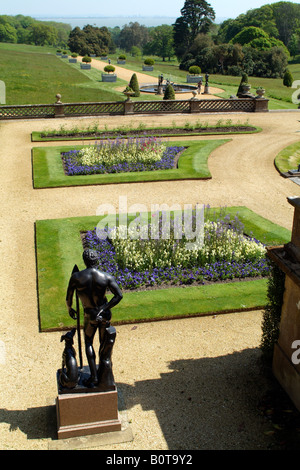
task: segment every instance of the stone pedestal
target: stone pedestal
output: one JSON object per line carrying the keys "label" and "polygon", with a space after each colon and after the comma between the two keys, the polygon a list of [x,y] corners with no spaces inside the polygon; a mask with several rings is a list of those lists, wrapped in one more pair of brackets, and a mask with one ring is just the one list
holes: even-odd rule
{"label": "stone pedestal", "polygon": [[300,411],[300,353],[295,355],[295,342],[300,341],[300,198],[297,197],[293,198],[288,198],[289,203],[295,208],[291,242],[281,247],[274,247],[268,250],[270,257],[286,275],[285,280],[285,288],[281,315],[279,339],[274,349],[273,362],[273,373],[281,385],[285,390],[299,411]]}
{"label": "stone pedestal", "polygon": [[79,371],[78,380],[78,384],[73,388],[69,389],[61,386],[59,378],[60,376],[60,370],[57,371],[57,383],[58,395],[56,399],[57,429],[58,439],[76,437],[117,431],[121,431],[121,422],[118,411],[118,395],[115,383],[112,380],[110,385],[105,384],[104,389],[100,380],[100,385],[96,385],[89,387],[84,383],[90,376],[89,366],[85,366]]}
{"label": "stone pedestal", "polygon": [[56,401],[57,423],[57,429],[58,439],[69,438],[116,431],[121,431],[121,421],[118,414],[118,405],[117,390],[116,391],[89,393],[79,393],[58,395]]}

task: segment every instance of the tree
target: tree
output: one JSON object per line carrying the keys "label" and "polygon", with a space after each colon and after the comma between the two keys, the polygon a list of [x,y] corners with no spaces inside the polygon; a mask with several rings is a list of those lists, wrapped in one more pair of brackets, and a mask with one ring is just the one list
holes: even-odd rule
{"label": "tree", "polygon": [[3,23],[5,24],[0,24],[0,42],[15,43],[17,42],[17,33],[14,27],[12,26],[8,23]]}
{"label": "tree", "polygon": [[183,57],[184,53],[189,49],[198,34],[203,33],[207,33],[212,22],[215,18],[215,13],[212,7],[204,0],[185,0],[184,6],[181,10],[181,17],[177,18],[174,27],[174,47],[176,55],[179,59]]}
{"label": "tree", "polygon": [[37,22],[38,23],[33,23],[29,28],[29,36],[30,40],[33,44],[42,46],[47,45],[53,45],[58,43],[58,34],[56,29],[52,26],[47,26],[47,25],[40,22],[39,23]]}
{"label": "tree", "polygon": [[296,28],[299,27],[300,15],[300,5],[295,4],[291,2],[278,2],[273,4],[273,8],[274,16],[278,30],[279,34],[279,39],[287,46],[293,33]]}
{"label": "tree", "polygon": [[230,19],[223,22],[220,27],[218,33],[219,42],[228,42],[246,27],[256,27],[262,29],[271,37],[281,40],[286,46],[288,45],[292,35],[300,25],[300,5],[292,2],[277,2],[269,5],[264,5],[260,8],[252,9],[243,14],[239,15],[236,19]]}
{"label": "tree", "polygon": [[243,45],[251,43],[251,41],[259,39],[262,40],[269,40],[269,35],[264,31],[260,28],[252,26],[250,26],[242,29],[230,42],[234,44],[237,43]]}
{"label": "tree", "polygon": [[88,55],[95,54],[98,56],[103,56],[108,54],[112,42],[110,34],[106,27],[95,27],[90,25],[86,25],[82,30],[78,27],[76,27],[71,31],[68,42],[68,46],[72,52],[76,52],[81,55]]}
{"label": "tree", "polygon": [[118,40],[120,48],[128,52],[130,52],[133,46],[138,46],[136,47],[142,48],[149,40],[149,32],[147,26],[141,25],[137,22],[130,22],[128,26],[127,23],[120,32]]}
{"label": "tree", "polygon": [[289,52],[294,59],[296,55],[300,53],[300,35],[299,35],[296,33],[294,33],[291,37],[291,38],[288,45]]}
{"label": "tree", "polygon": [[173,27],[170,25],[163,24],[165,25],[158,26],[150,30],[150,41],[145,45],[143,50],[144,54],[151,55],[156,55],[162,57],[164,62],[166,57],[170,58],[174,56],[173,41]]}

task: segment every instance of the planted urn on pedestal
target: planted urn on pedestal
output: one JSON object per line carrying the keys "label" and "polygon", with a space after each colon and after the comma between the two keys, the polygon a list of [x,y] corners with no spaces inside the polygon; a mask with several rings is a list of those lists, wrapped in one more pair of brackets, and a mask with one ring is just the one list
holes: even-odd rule
{"label": "planted urn on pedestal", "polygon": [[262,98],[263,97],[265,93],[265,89],[262,87],[258,87],[256,90],[257,95]]}
{"label": "planted urn on pedestal", "polygon": [[116,82],[117,78],[117,75],[113,73],[115,71],[115,67],[112,65],[108,65],[104,67],[104,72],[106,72],[107,73],[102,73],[102,81],[105,82]]}
{"label": "planted urn on pedestal", "polygon": [[201,72],[201,68],[197,66],[192,66],[190,67],[189,68],[189,72],[187,75],[187,83],[199,83],[200,80],[203,80],[203,78],[200,74]]}
{"label": "planted urn on pedestal", "polygon": [[90,63],[92,59],[90,57],[86,56],[85,55],[82,59],[82,63],[80,64],[80,68],[83,69],[91,69],[91,65]]}
{"label": "planted urn on pedestal", "polygon": [[149,58],[145,59],[143,66],[143,71],[153,71],[153,66],[155,62],[152,58]]}
{"label": "planted urn on pedestal", "polygon": [[77,63],[77,55],[76,53],[72,53],[71,56],[71,58],[69,58],[69,63]]}
{"label": "planted urn on pedestal", "polygon": [[117,62],[117,63],[122,65],[126,64],[126,56],[122,54],[118,57]]}

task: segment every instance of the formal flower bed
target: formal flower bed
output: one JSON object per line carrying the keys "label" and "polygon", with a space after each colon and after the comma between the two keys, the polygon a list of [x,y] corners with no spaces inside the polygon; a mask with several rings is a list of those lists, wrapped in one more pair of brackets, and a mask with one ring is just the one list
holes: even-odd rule
{"label": "formal flower bed", "polygon": [[183,150],[183,147],[169,147],[154,137],[149,137],[145,138],[129,138],[128,140],[120,139],[102,141],[94,145],[85,147],[81,150],[73,150],[62,153],[62,157],[65,173],[69,176],[95,174],[146,171],[150,171],[173,168],[176,155]]}
{"label": "formal flower bed", "polygon": [[[243,233],[243,226],[237,218],[232,219],[227,215],[216,221],[206,221],[204,225],[204,232],[203,237],[196,238],[193,249],[188,248],[190,242],[184,235],[180,238],[175,237],[178,220],[171,223],[168,237],[164,236],[162,219],[158,223],[159,230],[153,235],[153,224],[136,226],[132,229],[120,227],[105,230],[98,239],[96,229],[89,231],[85,234],[85,246],[97,250],[99,257],[99,269],[113,274],[120,285],[123,289],[133,289],[146,288],[150,286],[176,285],[223,281],[229,279],[265,276],[269,274],[269,264],[266,258],[264,245],[254,238],[247,237]],[[136,235],[143,232],[149,234],[149,238],[145,239]],[[192,227],[195,227],[195,216],[193,216]],[[123,230],[128,230],[126,235]],[[133,229],[135,233],[129,233]]]}

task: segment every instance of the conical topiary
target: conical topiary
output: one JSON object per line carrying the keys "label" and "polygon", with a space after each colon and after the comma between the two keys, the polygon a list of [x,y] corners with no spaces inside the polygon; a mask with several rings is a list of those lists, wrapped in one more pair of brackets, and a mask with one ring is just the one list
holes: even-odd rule
{"label": "conical topiary", "polygon": [[290,88],[291,86],[292,88],[293,81],[293,77],[290,71],[287,69],[284,75],[283,81],[283,85]]}
{"label": "conical topiary", "polygon": [[246,73],[242,73],[242,75],[238,90],[237,94],[242,93],[242,85],[247,84],[248,84],[248,75]]}
{"label": "conical topiary", "polygon": [[135,97],[139,97],[140,95],[140,91],[138,82],[137,75],[134,73],[131,78],[129,83],[129,87],[134,91],[134,95]]}
{"label": "conical topiary", "polygon": [[166,100],[174,100],[175,98],[175,93],[174,89],[171,84],[167,84],[164,95],[163,99]]}

